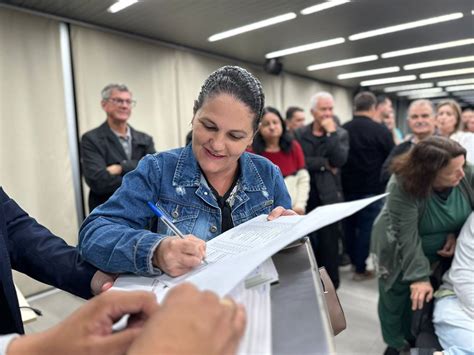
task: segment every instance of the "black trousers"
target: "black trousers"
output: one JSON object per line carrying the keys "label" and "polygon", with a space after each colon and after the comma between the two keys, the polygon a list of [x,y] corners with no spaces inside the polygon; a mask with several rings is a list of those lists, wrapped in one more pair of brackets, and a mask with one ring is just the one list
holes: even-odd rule
{"label": "black trousers", "polygon": [[339,272],[338,268],[339,264],[338,252],[339,240],[342,236],[342,229],[339,221],[315,232],[314,232],[309,235],[312,247],[314,252],[318,267],[325,267],[336,289],[338,288],[340,282],[339,277]]}

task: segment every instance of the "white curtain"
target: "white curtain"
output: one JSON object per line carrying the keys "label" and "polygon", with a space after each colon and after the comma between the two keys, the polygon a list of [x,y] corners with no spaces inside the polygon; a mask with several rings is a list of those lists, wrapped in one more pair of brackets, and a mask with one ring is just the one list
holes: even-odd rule
{"label": "white curtain", "polygon": [[[71,244],[76,244],[78,227],[75,209],[71,166],[69,154],[62,74],[59,45],[59,22],[6,9],[0,9],[0,165],[0,183],[8,194],[13,198],[32,216]],[[27,295],[41,291],[46,287],[22,275],[16,274],[15,279],[20,289]]]}

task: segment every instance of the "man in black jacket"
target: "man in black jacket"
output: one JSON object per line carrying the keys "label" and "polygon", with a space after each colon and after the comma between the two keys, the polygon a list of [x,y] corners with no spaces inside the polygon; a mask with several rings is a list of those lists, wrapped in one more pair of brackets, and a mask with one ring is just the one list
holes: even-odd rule
{"label": "man in black jacket", "polygon": [[[347,201],[355,200],[372,196],[383,193],[385,186],[380,181],[380,171],[385,160],[394,146],[392,134],[382,123],[378,123],[376,117],[376,98],[371,92],[360,92],[354,99],[354,118],[342,126],[349,132],[350,147],[347,162],[342,169],[342,179],[344,194]],[[382,207],[382,202],[378,201],[344,220],[347,251],[355,268],[354,280],[359,281],[376,276],[371,272],[367,271],[365,261],[368,256],[370,243],[370,236],[373,222]]]}
{"label": "man in black jacket", "polygon": [[[344,201],[340,179],[340,168],[345,164],[348,154],[349,147],[348,134],[343,128],[338,127],[333,115],[334,101],[332,95],[326,92],[321,92],[314,95],[311,100],[311,113],[314,119],[312,123],[297,130],[294,135],[301,145],[304,153],[307,169],[310,175],[310,194],[307,207],[308,211],[320,206]],[[339,223],[335,223],[309,235],[318,265],[326,268],[335,287],[339,287],[338,256],[338,250],[339,240],[342,236],[342,231]]]}
{"label": "man in black jacket", "polygon": [[132,98],[132,94],[125,85],[109,84],[102,91],[102,98],[101,105],[107,116],[106,122],[97,128],[85,133],[81,140],[81,156],[83,172],[86,182],[90,188],[89,199],[89,212],[109,198],[121,184],[123,175],[135,168],[142,157],[155,152],[154,143],[152,137],[144,133],[137,131],[127,124],[130,115],[135,102]]}

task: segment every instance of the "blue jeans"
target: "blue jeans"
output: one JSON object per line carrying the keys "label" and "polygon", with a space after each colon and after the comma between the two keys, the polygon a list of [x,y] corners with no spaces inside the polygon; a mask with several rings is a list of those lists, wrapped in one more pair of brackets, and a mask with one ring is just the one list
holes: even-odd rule
{"label": "blue jeans", "polygon": [[[344,229],[346,241],[346,248],[357,273],[364,273],[366,270],[366,264],[365,262],[369,254],[371,232],[373,223],[383,206],[383,201],[378,200],[351,216],[344,220]],[[346,201],[352,201],[364,198],[375,196],[374,194],[346,194],[345,197]]]}
{"label": "blue jeans", "polygon": [[444,350],[444,354],[449,355],[462,355],[473,354],[474,350],[474,324],[472,318],[461,308],[459,300],[456,296],[448,296],[436,300],[433,316],[433,321],[435,328],[435,332]]}

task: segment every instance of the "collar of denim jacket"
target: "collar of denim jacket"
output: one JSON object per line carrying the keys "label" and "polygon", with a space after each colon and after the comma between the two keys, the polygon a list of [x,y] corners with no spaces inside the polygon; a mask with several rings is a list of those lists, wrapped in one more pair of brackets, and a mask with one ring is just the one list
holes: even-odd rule
{"label": "collar of denim jacket", "polygon": [[[182,149],[176,167],[172,182],[173,186],[193,187],[198,187],[201,182],[201,176],[202,172],[192,151],[191,144]],[[239,181],[243,191],[262,191],[267,189],[260,174],[253,160],[264,160],[264,158],[245,152],[239,157],[240,171]]]}

